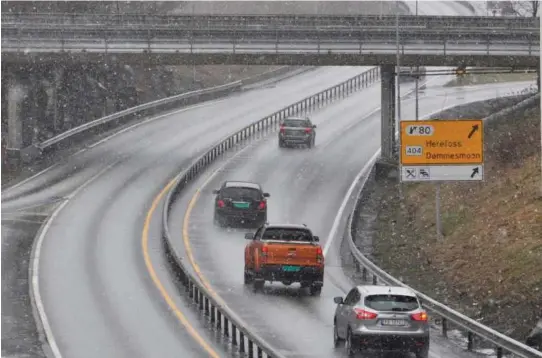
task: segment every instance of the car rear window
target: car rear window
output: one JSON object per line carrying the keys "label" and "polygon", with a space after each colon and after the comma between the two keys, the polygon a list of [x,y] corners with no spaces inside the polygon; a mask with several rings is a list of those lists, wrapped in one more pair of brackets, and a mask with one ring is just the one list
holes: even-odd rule
{"label": "car rear window", "polygon": [[393,311],[402,312],[411,311],[419,308],[418,302],[416,298],[411,296],[397,295],[370,295],[365,298],[365,306],[374,310],[379,311]]}
{"label": "car rear window", "polygon": [[261,200],[261,194],[259,190],[251,188],[233,187],[229,188],[225,188],[221,190],[221,194],[223,198],[227,198],[231,199],[235,201],[246,201]]}
{"label": "car rear window", "polygon": [[310,127],[310,121],[306,120],[284,120],[283,125],[286,127],[299,127],[306,128]]}
{"label": "car rear window", "polygon": [[313,240],[311,233],[307,230],[298,229],[278,228],[269,228],[265,230],[263,235],[262,240],[268,240],[291,241],[299,241],[312,242]]}

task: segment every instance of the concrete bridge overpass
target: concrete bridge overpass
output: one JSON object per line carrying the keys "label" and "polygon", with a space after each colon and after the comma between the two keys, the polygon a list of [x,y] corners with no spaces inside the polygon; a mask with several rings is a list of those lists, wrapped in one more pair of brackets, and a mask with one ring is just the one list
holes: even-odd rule
{"label": "concrete bridge overpass", "polygon": [[192,64],[247,64],[256,65],[273,64],[321,66],[330,65],[381,66],[382,154],[384,158],[391,158],[395,145],[395,77],[396,51],[399,46],[402,66],[466,66],[533,67],[538,66],[540,54],[540,32],[538,19],[528,18],[474,17],[400,16],[398,32],[396,16],[304,16],[272,15],[260,16],[150,15],[28,14],[20,15],[2,14],[2,64],[45,63],[49,65],[60,62],[165,65]]}
{"label": "concrete bridge overpass", "polygon": [[533,67],[538,65],[540,49],[539,21],[532,18],[406,16],[399,17],[399,31],[396,32],[396,16],[273,16],[136,15],[40,14],[14,15],[2,14],[2,59],[6,62],[48,62],[55,61],[145,63],[161,65],[190,64],[234,64],[339,65],[378,65],[395,64],[397,46],[402,56],[402,65],[444,66],[461,64],[469,66],[510,66]]}

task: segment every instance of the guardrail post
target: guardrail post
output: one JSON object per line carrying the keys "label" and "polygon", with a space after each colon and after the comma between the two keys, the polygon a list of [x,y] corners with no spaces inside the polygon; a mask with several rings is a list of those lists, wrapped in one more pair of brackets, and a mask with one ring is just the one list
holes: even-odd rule
{"label": "guardrail post", "polygon": [[204,309],[204,299],[203,292],[200,291],[199,294],[199,309],[202,310]]}
{"label": "guardrail post", "polygon": [[373,275],[372,283],[373,285],[377,285],[377,276],[375,275]]}
{"label": "guardrail post", "polygon": [[446,318],[442,318],[442,333],[443,337],[447,338],[448,336],[448,323]]}
{"label": "guardrail post", "polygon": [[497,355],[497,358],[502,358],[503,356],[503,351],[502,347],[497,347],[496,351]]}
{"label": "guardrail post", "polygon": [[225,315],[224,318],[224,335],[225,337],[229,337],[229,321],[227,317]]}
{"label": "guardrail post", "polygon": [[217,325],[217,329],[221,329],[222,325],[222,315],[220,310],[218,308],[217,310],[217,322],[216,320]]}
{"label": "guardrail post", "polygon": [[367,280],[367,270],[364,266],[362,269],[362,279],[365,283]]}
{"label": "guardrail post", "polygon": [[237,346],[237,329],[235,325],[233,323],[232,325],[232,345]]}
{"label": "guardrail post", "polygon": [[195,303],[199,303],[199,292],[198,288],[194,285],[194,299]]}
{"label": "guardrail post", "polygon": [[204,306],[205,310],[205,316],[209,316],[209,300],[206,296],[205,298],[205,308]]}
{"label": "guardrail post", "polygon": [[193,285],[192,281],[189,280],[188,282],[188,286],[187,286],[189,298],[193,298]]}
{"label": "guardrail post", "polygon": [[472,351],[473,347],[473,336],[472,332],[469,331],[467,334],[467,349],[468,351]]}
{"label": "guardrail post", "polygon": [[262,347],[257,346],[257,357],[259,358],[263,358],[263,352],[261,348]]}
{"label": "guardrail post", "polygon": [[215,309],[216,309],[214,305],[211,303],[210,321],[211,323],[215,323]]}
{"label": "guardrail post", "polygon": [[253,348],[253,344],[252,340],[248,339],[248,356],[252,358],[254,355]]}
{"label": "guardrail post", "polygon": [[245,338],[244,334],[240,329],[239,334],[239,352],[241,353],[245,353]]}

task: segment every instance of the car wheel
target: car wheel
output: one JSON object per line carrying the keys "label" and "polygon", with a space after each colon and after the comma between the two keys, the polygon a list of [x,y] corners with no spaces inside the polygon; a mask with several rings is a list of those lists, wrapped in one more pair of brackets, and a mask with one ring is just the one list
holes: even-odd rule
{"label": "car wheel", "polygon": [[428,350],[429,349],[424,349],[424,350],[416,352],[416,358],[427,358],[429,357]]}
{"label": "car wheel", "polygon": [[279,140],[278,143],[279,148],[284,148],[285,146],[283,141]]}
{"label": "car wheel", "polygon": [[321,294],[322,288],[321,286],[316,286],[312,285],[309,287],[309,291],[310,295],[315,296],[319,296]]}
{"label": "car wheel", "polygon": [[338,334],[338,329],[336,323],[337,322],[334,322],[333,333],[333,343],[335,348],[338,348],[339,346],[343,341],[344,340],[340,338]]}
{"label": "car wheel", "polygon": [[311,139],[308,143],[307,141],[307,146],[309,149],[312,148],[313,143]]}
{"label": "car wheel", "polygon": [[221,227],[223,226],[222,220],[215,212],[214,216],[213,221],[215,225]]}
{"label": "car wheel", "polygon": [[245,269],[244,274],[244,284],[247,285],[251,283],[252,283],[253,280],[252,275],[250,275],[249,271]]}
{"label": "car wheel", "polygon": [[265,280],[264,280],[258,279],[260,280],[254,280],[253,283],[254,287],[254,291],[259,291],[263,290],[265,282]]}
{"label": "car wheel", "polygon": [[350,328],[348,328],[347,333],[347,334],[344,346],[346,355],[350,357],[352,357],[355,355],[355,351],[352,343],[352,336]]}

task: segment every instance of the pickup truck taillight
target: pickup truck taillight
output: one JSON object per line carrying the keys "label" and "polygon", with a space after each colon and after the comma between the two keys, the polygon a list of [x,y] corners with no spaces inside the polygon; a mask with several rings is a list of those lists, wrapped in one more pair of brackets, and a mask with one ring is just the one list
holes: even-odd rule
{"label": "pickup truck taillight", "polygon": [[225,204],[223,200],[219,200],[217,201],[217,205],[219,208],[223,208],[225,205]]}
{"label": "pickup truck taillight", "polygon": [[305,133],[309,134],[310,132],[311,134],[312,129],[313,128],[305,128]]}
{"label": "pickup truck taillight", "polygon": [[266,202],[262,200],[259,204],[258,207],[259,210],[262,210],[266,208]]}
{"label": "pickup truck taillight", "polygon": [[286,127],[282,126],[280,128],[280,133],[285,133],[285,128]]}
{"label": "pickup truck taillight", "polygon": [[317,263],[322,264],[324,259],[323,255],[323,251],[321,247],[317,247]]}
{"label": "pickup truck taillight", "polygon": [[266,246],[263,246],[261,250],[261,257],[262,263],[265,263],[267,259],[268,255],[268,250],[270,249]]}

